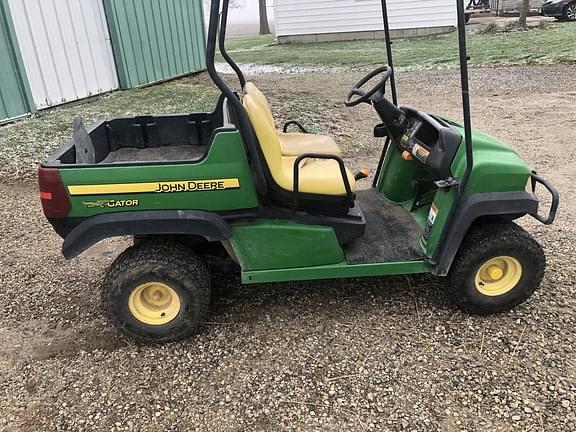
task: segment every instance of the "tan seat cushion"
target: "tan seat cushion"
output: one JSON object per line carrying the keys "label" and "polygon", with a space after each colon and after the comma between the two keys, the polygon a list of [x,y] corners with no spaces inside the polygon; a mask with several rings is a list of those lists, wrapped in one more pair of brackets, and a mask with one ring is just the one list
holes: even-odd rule
{"label": "tan seat cushion", "polygon": [[342,151],[331,137],[323,135],[319,135],[299,133],[279,133],[279,137],[281,146],[282,154],[285,156],[298,156],[307,153],[327,154],[340,155]]}

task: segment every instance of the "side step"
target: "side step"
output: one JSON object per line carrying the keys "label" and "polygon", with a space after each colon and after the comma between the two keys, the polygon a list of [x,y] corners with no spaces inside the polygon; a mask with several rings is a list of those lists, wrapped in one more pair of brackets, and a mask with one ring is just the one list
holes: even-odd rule
{"label": "side step", "polygon": [[366,219],[358,201],[355,201],[355,205],[351,208],[346,216],[342,217],[319,215],[300,212],[295,213],[294,211],[278,208],[267,208],[262,210],[258,217],[274,219],[287,219],[301,224],[310,225],[329,226],[333,228],[339,243],[342,246],[347,244],[363,236],[366,231]]}

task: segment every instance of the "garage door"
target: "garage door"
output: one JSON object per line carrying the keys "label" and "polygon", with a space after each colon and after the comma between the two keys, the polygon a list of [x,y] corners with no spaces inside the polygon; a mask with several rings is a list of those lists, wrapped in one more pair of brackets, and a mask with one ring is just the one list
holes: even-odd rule
{"label": "garage door", "polygon": [[18,48],[14,41],[14,36],[9,12],[4,3],[0,0],[0,122],[26,114],[32,110],[26,87],[26,80],[19,57]]}
{"label": "garage door", "polygon": [[8,0],[33,98],[37,108],[41,109],[107,92],[118,88],[118,83],[111,45],[103,8],[102,0]]}
{"label": "garage door", "polygon": [[104,0],[105,7],[110,28],[121,87],[128,88],[140,86],[206,69],[205,34],[202,4],[202,0]]}

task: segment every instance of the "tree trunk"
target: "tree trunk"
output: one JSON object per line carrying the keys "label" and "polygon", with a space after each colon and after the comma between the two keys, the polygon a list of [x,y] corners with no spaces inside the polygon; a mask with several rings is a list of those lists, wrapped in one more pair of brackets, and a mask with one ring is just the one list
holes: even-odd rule
{"label": "tree trunk", "polygon": [[519,0],[520,2],[520,10],[519,23],[519,27],[524,30],[528,30],[527,23],[527,18],[530,8],[530,0]]}
{"label": "tree trunk", "polygon": [[259,34],[262,35],[270,34],[271,33],[268,21],[267,13],[266,0],[259,0],[259,9],[260,25],[260,29]]}

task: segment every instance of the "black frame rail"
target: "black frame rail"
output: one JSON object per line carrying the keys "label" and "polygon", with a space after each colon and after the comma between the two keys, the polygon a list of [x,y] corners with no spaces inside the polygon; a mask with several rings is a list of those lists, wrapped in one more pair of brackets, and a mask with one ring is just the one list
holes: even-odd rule
{"label": "black frame rail", "polygon": [[543,178],[539,176],[536,172],[533,172],[531,179],[531,189],[533,194],[536,195],[536,189],[538,184],[540,184],[547,189],[550,194],[552,198],[552,202],[550,207],[549,214],[545,217],[538,214],[532,214],[533,217],[542,223],[546,225],[551,225],[554,221],[556,217],[557,212],[559,205],[559,192],[547,181]]}
{"label": "black frame rail", "polygon": [[298,208],[300,192],[299,190],[300,170],[300,166],[301,162],[307,159],[313,159],[334,160],[338,163],[346,193],[346,197],[349,202],[354,202],[355,198],[355,194],[352,190],[344,162],[339,156],[335,155],[325,154],[308,153],[299,156],[295,161],[294,165],[293,182],[294,207]]}
{"label": "black frame rail", "polygon": [[302,133],[306,134],[310,133],[308,131],[299,121],[295,120],[289,120],[291,121],[287,121],[284,125],[283,130],[284,133],[288,133],[289,127],[295,125],[301,132]]}

